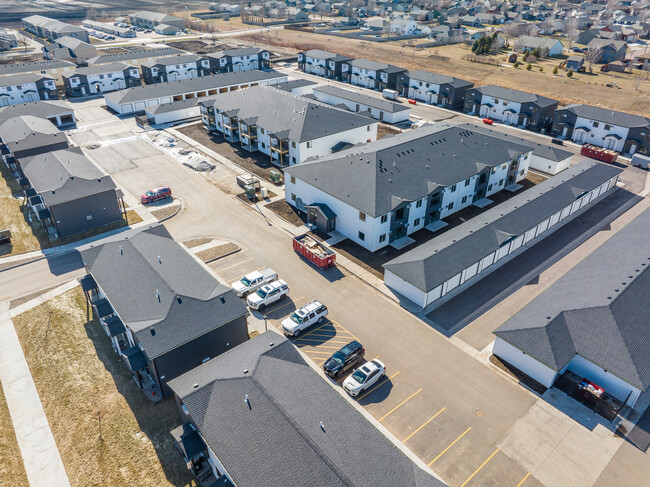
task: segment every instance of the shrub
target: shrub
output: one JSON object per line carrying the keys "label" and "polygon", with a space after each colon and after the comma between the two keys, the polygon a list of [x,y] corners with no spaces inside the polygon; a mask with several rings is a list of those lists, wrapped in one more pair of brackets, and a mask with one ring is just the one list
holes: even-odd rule
{"label": "shrub", "polygon": [[571,78],[572,77],[574,73],[572,69],[569,69],[567,72],[567,77]]}
{"label": "shrub", "polygon": [[529,62],[526,66],[526,70],[530,71],[532,68],[532,64],[530,63]]}
{"label": "shrub", "polygon": [[519,67],[521,63],[518,61],[516,61],[513,65],[514,68],[518,68]]}
{"label": "shrub", "polygon": [[543,72],[544,70],[543,66],[542,68],[541,66],[539,69],[539,72]]}
{"label": "shrub", "polygon": [[557,75],[558,73],[558,67],[556,66],[554,66],[553,71],[552,71],[554,75]]}

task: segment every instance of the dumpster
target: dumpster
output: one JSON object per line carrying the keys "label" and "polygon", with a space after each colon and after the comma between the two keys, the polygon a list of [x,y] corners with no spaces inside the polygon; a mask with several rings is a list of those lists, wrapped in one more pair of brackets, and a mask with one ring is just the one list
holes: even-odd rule
{"label": "dumpster", "polygon": [[322,270],[335,265],[336,254],[331,250],[327,248],[316,240],[316,239],[307,234],[304,234],[293,238],[293,247],[295,251],[306,258],[317,266]]}
{"label": "dumpster", "polygon": [[581,154],[586,156],[592,158],[605,162],[612,163],[616,161],[617,157],[617,153],[613,151],[598,147],[593,145],[588,144],[581,147]]}

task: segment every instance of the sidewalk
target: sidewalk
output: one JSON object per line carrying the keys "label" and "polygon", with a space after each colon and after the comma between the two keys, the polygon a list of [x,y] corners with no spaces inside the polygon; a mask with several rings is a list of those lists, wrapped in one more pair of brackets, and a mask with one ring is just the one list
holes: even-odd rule
{"label": "sidewalk", "polygon": [[[50,428],[17,335],[10,316],[8,302],[1,302],[0,307],[0,377],[14,428],[18,444],[30,486],[37,487],[69,487],[70,483]],[[46,299],[47,294],[35,300],[34,306]],[[61,287],[66,289],[70,287],[69,283]],[[59,291],[59,287],[51,293]]]}

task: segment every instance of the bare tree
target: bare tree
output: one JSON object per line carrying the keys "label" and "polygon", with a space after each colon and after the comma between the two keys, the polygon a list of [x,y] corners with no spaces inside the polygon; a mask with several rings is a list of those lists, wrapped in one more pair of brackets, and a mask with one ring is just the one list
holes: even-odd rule
{"label": "bare tree", "polygon": [[17,38],[17,42],[18,44],[23,46],[24,51],[28,51],[29,43],[26,36],[21,33],[18,30]]}
{"label": "bare tree", "polygon": [[542,33],[545,34],[552,34],[554,30],[554,25],[552,20],[548,19],[544,20],[544,21],[540,22],[539,27],[540,28]]}
{"label": "bare tree", "polygon": [[577,40],[579,35],[578,22],[576,18],[570,17],[565,21],[564,26],[564,31],[566,35],[568,44],[568,49],[570,50],[572,46]]}
{"label": "bare tree", "polygon": [[586,62],[587,61],[589,65],[589,69],[590,73],[593,72],[593,64],[599,62],[602,56],[603,52],[602,48],[589,48],[584,56]]}

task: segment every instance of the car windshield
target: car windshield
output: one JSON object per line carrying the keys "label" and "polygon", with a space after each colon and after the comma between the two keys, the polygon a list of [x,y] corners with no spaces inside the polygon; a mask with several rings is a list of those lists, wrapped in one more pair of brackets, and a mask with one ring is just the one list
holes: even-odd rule
{"label": "car windshield", "polygon": [[360,369],[352,373],[352,377],[358,382],[362,384],[364,383],[367,377],[367,375]]}
{"label": "car windshield", "polygon": [[152,196],[155,194],[150,190],[146,192],[145,195],[148,196]]}
{"label": "car windshield", "polygon": [[302,318],[298,315],[296,313],[292,313],[290,316],[290,319],[296,323],[299,324],[303,323],[302,322]]}
{"label": "car windshield", "polygon": [[333,354],[332,359],[334,361],[338,364],[341,365],[345,362],[346,356],[343,352],[339,351],[338,351]]}
{"label": "car windshield", "polygon": [[267,296],[267,292],[262,289],[258,289],[256,293],[256,294],[262,298],[265,298]]}
{"label": "car windshield", "polygon": [[248,286],[252,283],[251,282],[247,277],[243,277],[240,281],[244,286]]}

